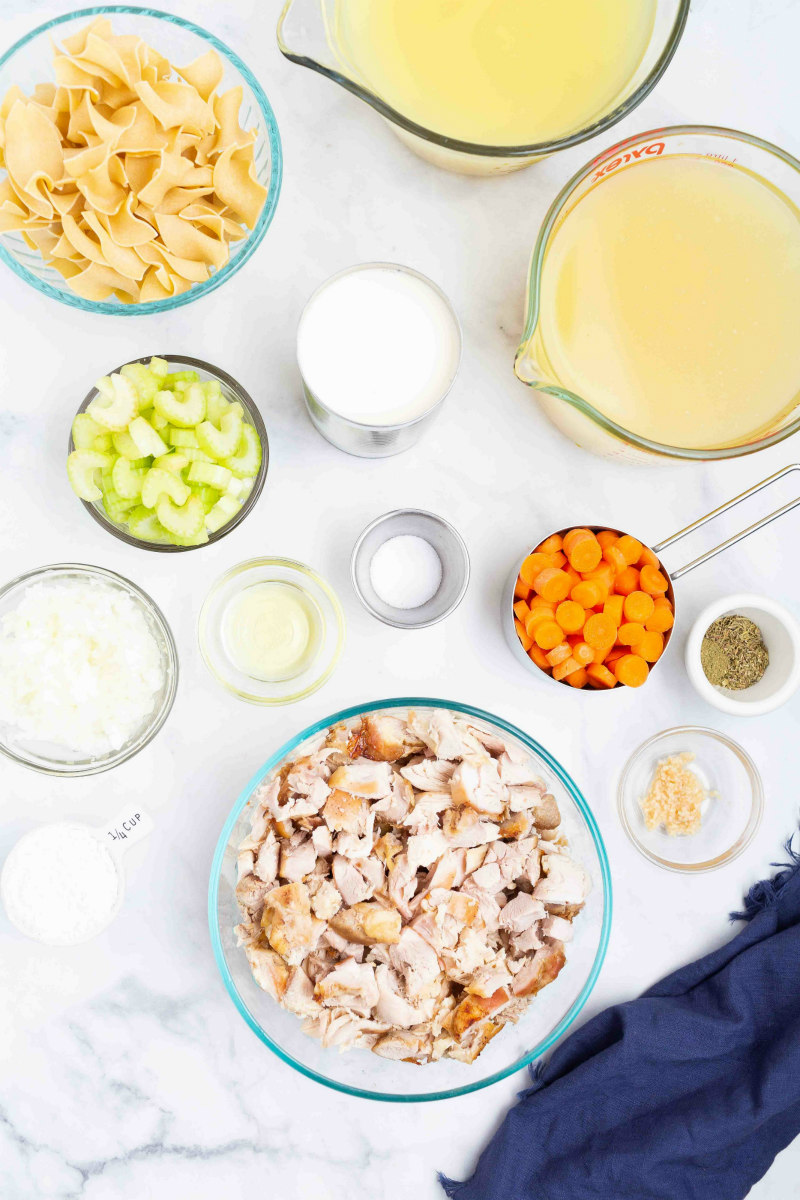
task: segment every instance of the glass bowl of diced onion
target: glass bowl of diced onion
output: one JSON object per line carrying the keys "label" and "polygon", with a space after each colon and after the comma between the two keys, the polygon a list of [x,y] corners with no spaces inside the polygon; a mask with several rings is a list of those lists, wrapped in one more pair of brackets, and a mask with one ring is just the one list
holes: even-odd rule
{"label": "glass bowl of diced onion", "polygon": [[53,81],[53,47],[102,17],[110,21],[114,34],[134,36],[142,39],[174,66],[185,65],[213,51],[222,63],[221,92],[240,87],[242,95],[239,117],[242,128],[254,131],[253,162],[256,181],[266,190],[266,197],[253,227],[241,239],[228,242],[228,260],[210,271],[207,277],[165,298],[135,303],[125,302],[112,293],[107,299],[90,299],[76,293],[62,275],[19,230],[0,235],[0,258],[20,279],[48,297],[85,311],[118,316],[134,316],[171,311],[217,289],[245,264],[262,241],[272,221],[279,197],[282,177],[282,149],[276,119],[268,99],[255,76],[237,54],[213,34],[190,21],[170,13],[123,4],[82,9],[53,18],[31,30],[0,56],[0,101],[15,85],[29,95],[37,85]]}
{"label": "glass bowl of diced onion", "polygon": [[[30,590],[65,584],[79,586],[87,583],[114,589],[140,615],[155,644],[159,661],[160,686],[152,698],[152,707],[122,743],[103,753],[95,754],[74,750],[21,725],[4,714],[0,714],[0,753],[17,763],[44,774],[60,777],[78,777],[101,773],[125,762],[147,746],[163,726],[171,710],[176,695],[178,679],[178,657],[173,635],[164,616],[151,597],[130,580],[109,570],[91,565],[66,563],[40,567],[13,579],[0,588],[0,623],[17,609]],[[46,687],[55,667],[51,656],[47,659],[45,643],[42,683]],[[124,686],[124,682],[114,679],[114,686]]]}
{"label": "glass bowl of diced onion", "polygon": [[[268,437],[262,417],[252,398],[237,380],[221,369],[201,360],[185,356],[164,354],[131,360],[124,366],[129,366],[133,363],[145,366],[151,362],[152,357],[162,358],[168,362],[171,372],[194,372],[202,384],[210,382],[218,386],[220,394],[227,402],[239,404],[243,412],[243,422],[255,430],[261,446],[261,462],[249,492],[242,500],[240,506],[220,528],[208,533],[207,540],[197,545],[183,545],[147,540],[134,536],[125,525],[112,519],[101,501],[80,501],[92,517],[108,532],[127,544],[156,552],[177,552],[194,549],[217,542],[241,523],[256,504],[265,483],[269,461]],[[99,394],[97,387],[92,387],[78,410],[78,414],[84,413]],[[72,434],[69,439],[68,454],[76,448]],[[122,371],[121,365],[108,374],[113,374]]]}

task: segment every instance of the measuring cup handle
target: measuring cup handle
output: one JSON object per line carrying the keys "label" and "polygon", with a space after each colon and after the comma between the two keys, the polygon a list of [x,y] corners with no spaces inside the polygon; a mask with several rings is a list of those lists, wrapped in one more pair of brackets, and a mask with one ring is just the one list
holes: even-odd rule
{"label": "measuring cup handle", "polygon": [[[660,556],[661,552],[730,509],[791,473],[800,470],[800,464],[790,464],[740,494],[653,547],[654,552]],[[676,580],[769,524],[800,505],[800,497],[797,498],[735,534],[715,547],[678,569],[670,572],[672,579]]]}

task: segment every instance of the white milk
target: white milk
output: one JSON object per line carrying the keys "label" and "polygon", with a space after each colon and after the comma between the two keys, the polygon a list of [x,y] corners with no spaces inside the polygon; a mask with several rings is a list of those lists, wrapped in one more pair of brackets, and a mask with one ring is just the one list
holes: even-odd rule
{"label": "white milk", "polygon": [[311,299],[303,315],[298,332],[298,364],[307,387],[326,408],[350,420],[372,426],[400,424],[422,416],[445,395],[457,371],[460,354],[460,336],[456,318],[443,296],[426,279],[393,266],[369,266],[336,276]]}

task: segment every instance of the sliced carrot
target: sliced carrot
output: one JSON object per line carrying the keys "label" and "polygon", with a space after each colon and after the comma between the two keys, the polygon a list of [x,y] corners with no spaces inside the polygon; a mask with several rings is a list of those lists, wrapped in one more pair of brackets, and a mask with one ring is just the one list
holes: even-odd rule
{"label": "sliced carrot", "polygon": [[568,562],[567,556],[561,551],[559,551],[550,556],[552,566],[558,568],[564,568]]}
{"label": "sliced carrot", "polygon": [[614,644],[613,642],[604,642],[594,650],[593,661],[596,664],[601,664],[607,661],[609,653],[613,650]]}
{"label": "sliced carrot", "polygon": [[527,652],[530,651],[532,644],[532,640],[528,635],[524,626],[519,620],[515,619],[514,623],[516,631],[523,649]]}
{"label": "sliced carrot", "polygon": [[527,601],[531,593],[531,588],[518,576],[515,586],[514,594],[516,598]]}
{"label": "sliced carrot", "polygon": [[603,604],[603,612],[607,615],[614,621],[616,625],[621,625],[623,618],[623,610],[624,598],[619,595],[613,595],[606,598]]}
{"label": "sliced carrot", "polygon": [[548,608],[532,608],[524,623],[527,634],[532,639],[534,639],[535,631],[541,623],[552,623],[554,619],[553,611]]}
{"label": "sliced carrot", "polygon": [[609,530],[603,530],[596,534],[597,539],[603,550],[605,550],[607,546],[615,544],[617,541],[619,536],[616,532]]}
{"label": "sliced carrot", "polygon": [[621,536],[617,544],[617,548],[621,551],[626,561],[627,565],[638,565],[643,549],[643,544],[638,540],[627,534]]}
{"label": "sliced carrot", "polygon": [[531,611],[538,608],[545,608],[554,614],[556,606],[555,603],[544,598],[534,593],[529,600],[528,604]]}
{"label": "sliced carrot", "polygon": [[588,677],[585,669],[581,667],[576,671],[572,672],[567,676],[565,681],[571,686],[579,689],[584,687],[588,681]]}
{"label": "sliced carrot", "polygon": [[643,658],[637,654],[625,654],[614,663],[613,672],[619,682],[629,687],[639,687],[645,683],[649,674],[649,667]]}
{"label": "sliced carrot", "polygon": [[616,625],[610,617],[602,613],[594,614],[586,620],[583,631],[585,641],[594,649],[598,649],[602,646],[613,644],[616,634]]}
{"label": "sliced carrot", "polygon": [[551,650],[545,654],[550,666],[555,667],[560,663],[570,657],[571,649],[567,642],[562,642]]}
{"label": "sliced carrot", "polygon": [[562,642],[563,638],[563,632],[559,626],[553,621],[542,621],[535,629],[533,633],[533,639],[538,646],[545,651],[551,650]]}
{"label": "sliced carrot", "polygon": [[514,604],[513,609],[515,615],[523,624],[527,617],[530,613],[530,609],[527,603],[523,600],[519,600]]}
{"label": "sliced carrot", "polygon": [[614,589],[616,593],[626,596],[634,591],[639,590],[640,583],[639,572],[635,567],[628,566],[617,575],[614,581]]}
{"label": "sliced carrot", "polygon": [[583,666],[587,666],[593,662],[594,658],[594,652],[591,646],[583,640],[572,640],[570,643],[572,657]]}
{"label": "sliced carrot", "polygon": [[594,535],[590,533],[581,535],[573,542],[568,555],[569,563],[576,570],[582,573],[596,569],[600,563],[603,555],[603,551]]}
{"label": "sliced carrot", "polygon": [[621,657],[630,652],[628,648],[623,646],[615,646],[609,651],[604,660],[605,665],[609,667]]}
{"label": "sliced carrot", "polygon": [[659,567],[659,560],[653,551],[648,547],[643,545],[637,564],[640,568],[643,566],[648,566]]}
{"label": "sliced carrot", "polygon": [[674,610],[674,606],[671,600],[665,595],[657,595],[653,597],[655,608],[665,607],[672,613]]}
{"label": "sliced carrot", "polygon": [[621,646],[636,646],[642,642],[645,636],[645,629],[643,625],[635,622],[626,622],[620,626],[617,632],[617,640]]}
{"label": "sliced carrot", "polygon": [[613,568],[607,562],[603,562],[595,569],[585,573],[584,578],[587,580],[591,580],[599,582],[604,590],[604,597],[612,591],[615,575]]}
{"label": "sliced carrot", "polygon": [[647,631],[635,647],[637,654],[649,663],[656,662],[663,652],[664,646],[664,639],[662,633],[655,631]]}
{"label": "sliced carrot", "polygon": [[640,590],[636,590],[628,594],[624,599],[623,607],[625,616],[628,621],[635,622],[642,624],[652,615],[655,607],[654,601],[650,595]]}
{"label": "sliced carrot", "polygon": [[547,660],[545,653],[534,643],[528,653],[532,661],[541,669],[549,673],[551,669]]}
{"label": "sliced carrot", "polygon": [[583,581],[581,574],[577,571],[567,562],[565,566],[562,568],[570,577],[573,581],[573,586]]}
{"label": "sliced carrot", "polygon": [[548,554],[554,554],[560,552],[563,546],[562,537],[558,534],[553,534],[544,540],[540,545],[536,547],[536,552]]}
{"label": "sliced carrot", "polygon": [[606,667],[600,664],[594,664],[586,668],[586,672],[590,685],[599,688],[612,688],[616,686],[617,680],[610,670]]}
{"label": "sliced carrot", "polygon": [[626,569],[627,563],[622,551],[619,549],[618,544],[613,544],[603,549],[603,558],[613,569],[615,576]]}
{"label": "sliced carrot", "polygon": [[591,535],[592,531],[584,527],[577,527],[570,530],[564,535],[562,547],[564,553],[569,557],[573,544],[583,536],[587,535]]}
{"label": "sliced carrot", "polygon": [[671,611],[665,607],[656,607],[651,616],[645,621],[645,629],[649,632],[655,632],[663,634],[669,631],[672,627],[674,623],[674,617]]}
{"label": "sliced carrot", "polygon": [[597,581],[585,580],[574,585],[571,590],[570,595],[570,599],[581,605],[584,609],[588,609],[592,608],[603,599],[603,586]]}
{"label": "sliced carrot", "polygon": [[569,576],[563,571],[557,568],[548,567],[537,574],[534,586],[537,593],[545,599],[558,603],[567,598],[573,585]]}
{"label": "sliced carrot", "polygon": [[525,558],[520,569],[520,577],[527,586],[533,587],[537,576],[544,568],[552,566],[552,556],[548,554],[543,554],[534,552]]}
{"label": "sliced carrot", "polygon": [[665,594],[668,588],[668,581],[665,575],[656,567],[647,565],[641,568],[640,577],[641,590],[651,595]]}
{"label": "sliced carrot", "polygon": [[557,607],[555,615],[557,622],[566,633],[577,633],[582,629],[586,618],[586,614],[584,608],[572,599],[562,601]]}
{"label": "sliced carrot", "polygon": [[572,673],[583,669],[572,657],[568,658],[553,668],[553,678],[560,681],[564,679]]}

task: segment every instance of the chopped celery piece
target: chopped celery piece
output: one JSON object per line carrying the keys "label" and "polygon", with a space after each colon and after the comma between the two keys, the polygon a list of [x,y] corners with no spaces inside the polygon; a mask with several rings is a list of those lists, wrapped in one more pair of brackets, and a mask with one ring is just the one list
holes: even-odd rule
{"label": "chopped celery piece", "polygon": [[196,430],[200,447],[217,460],[223,460],[235,454],[240,443],[242,435],[242,419],[238,412],[225,412],[220,419],[219,429],[209,421],[203,421]]}
{"label": "chopped celery piece", "polygon": [[104,492],[102,500],[103,507],[110,518],[117,523],[122,523],[126,520],[128,512],[137,505],[137,499],[124,499],[118,496],[115,491]]}
{"label": "chopped celery piece", "polygon": [[206,411],[206,400],[202,385],[198,383],[191,383],[181,397],[168,390],[157,391],[154,401],[154,407],[170,424],[185,428],[193,428],[205,419]]}
{"label": "chopped celery piece", "polygon": [[199,377],[196,371],[192,370],[187,370],[169,373],[164,378],[162,384],[163,388],[171,388],[177,383],[191,383],[199,381]]}
{"label": "chopped celery piece", "polygon": [[214,463],[212,457],[204,451],[194,447],[186,446],[180,448],[180,452],[189,462],[195,462]]}
{"label": "chopped celery piece", "polygon": [[139,540],[163,543],[171,542],[172,538],[166,529],[162,526],[155,513],[143,507],[139,506],[128,514],[128,528],[131,534]]}
{"label": "chopped celery piece", "polygon": [[207,413],[207,419],[213,423],[218,425],[221,418],[230,405],[227,399],[222,395],[220,387],[217,381],[209,381],[203,384],[206,393]]}
{"label": "chopped celery piece", "polygon": [[149,421],[162,437],[162,439],[169,440],[169,431],[171,427],[169,420],[156,410],[158,409],[154,409],[148,419]]}
{"label": "chopped celery piece", "polygon": [[220,497],[219,490],[209,486],[200,486],[192,489],[193,494],[197,495],[203,505],[204,511],[207,512],[216,504]]}
{"label": "chopped celery piece", "polygon": [[137,395],[139,411],[152,406],[153,398],[159,386],[158,380],[153,375],[147,366],[141,363],[130,363],[122,367],[120,374],[131,380]]}
{"label": "chopped celery piece", "polygon": [[202,528],[195,536],[189,537],[182,537],[178,535],[170,534],[170,540],[171,544],[179,546],[196,546],[208,543],[209,539],[208,533],[205,528]]}
{"label": "chopped celery piece", "polygon": [[167,376],[169,368],[168,363],[165,359],[157,357],[152,357],[149,365],[149,369],[152,375],[156,378],[160,385]]}
{"label": "chopped celery piece", "polygon": [[68,479],[75,493],[83,500],[90,502],[96,502],[102,498],[102,493],[97,484],[95,476],[97,471],[110,467],[112,461],[110,457],[90,450],[75,450],[68,455],[67,462]]}
{"label": "chopped celery piece", "polygon": [[183,504],[173,503],[169,496],[162,494],[158,500],[156,509],[158,518],[161,523],[170,533],[183,537],[191,538],[197,535],[204,528],[205,514],[202,504],[197,496],[189,495]]}
{"label": "chopped celery piece", "polygon": [[135,388],[130,380],[117,373],[107,376],[97,382],[98,395],[88,405],[87,412],[103,429],[114,432],[124,430],[136,416],[138,406]]}
{"label": "chopped celery piece", "polygon": [[211,532],[216,532],[226,524],[241,509],[241,503],[230,496],[223,496],[206,515],[205,519],[207,529]]}
{"label": "chopped celery piece", "polygon": [[143,481],[147,470],[132,467],[130,461],[120,456],[114,463],[111,474],[111,481],[114,489],[119,496],[124,499],[138,500],[141,495]]}
{"label": "chopped celery piece", "polygon": [[187,447],[198,448],[198,441],[194,429],[184,429],[172,427],[169,432],[169,440],[172,445],[178,447]]}
{"label": "chopped celery piece", "polygon": [[137,460],[143,457],[135,443],[127,431],[116,432],[111,435],[113,447],[116,453],[130,460]]}
{"label": "chopped celery piece", "polygon": [[148,508],[152,509],[156,507],[161,496],[166,495],[178,505],[184,504],[190,494],[190,489],[177,475],[163,469],[151,468],[146,475],[142,485],[141,502]]}
{"label": "chopped celery piece", "polygon": [[138,416],[130,424],[128,431],[138,450],[137,457],[149,456],[158,457],[168,452],[168,447],[153,427],[143,417]]}
{"label": "chopped celery piece", "polygon": [[107,433],[101,434],[94,438],[91,444],[90,448],[98,453],[109,454],[113,453],[113,448],[112,435]]}
{"label": "chopped celery piece", "polygon": [[97,437],[105,435],[105,431],[87,412],[77,414],[72,425],[72,438],[74,445],[77,450],[89,449],[93,447],[93,442]]}
{"label": "chopped celery piece", "polygon": [[189,469],[187,478],[190,483],[205,484],[223,491],[232,477],[231,471],[216,464],[211,464],[197,461],[192,463]]}
{"label": "chopped celery piece", "polygon": [[240,478],[252,478],[257,474],[261,464],[262,456],[261,443],[257,432],[253,426],[244,423],[242,427],[241,441],[235,454],[223,460],[222,465],[226,467],[236,476]]}
{"label": "chopped celery piece", "polygon": [[166,470],[174,474],[178,475],[189,465],[189,461],[182,452],[177,451],[173,451],[156,459],[152,463],[153,468]]}

